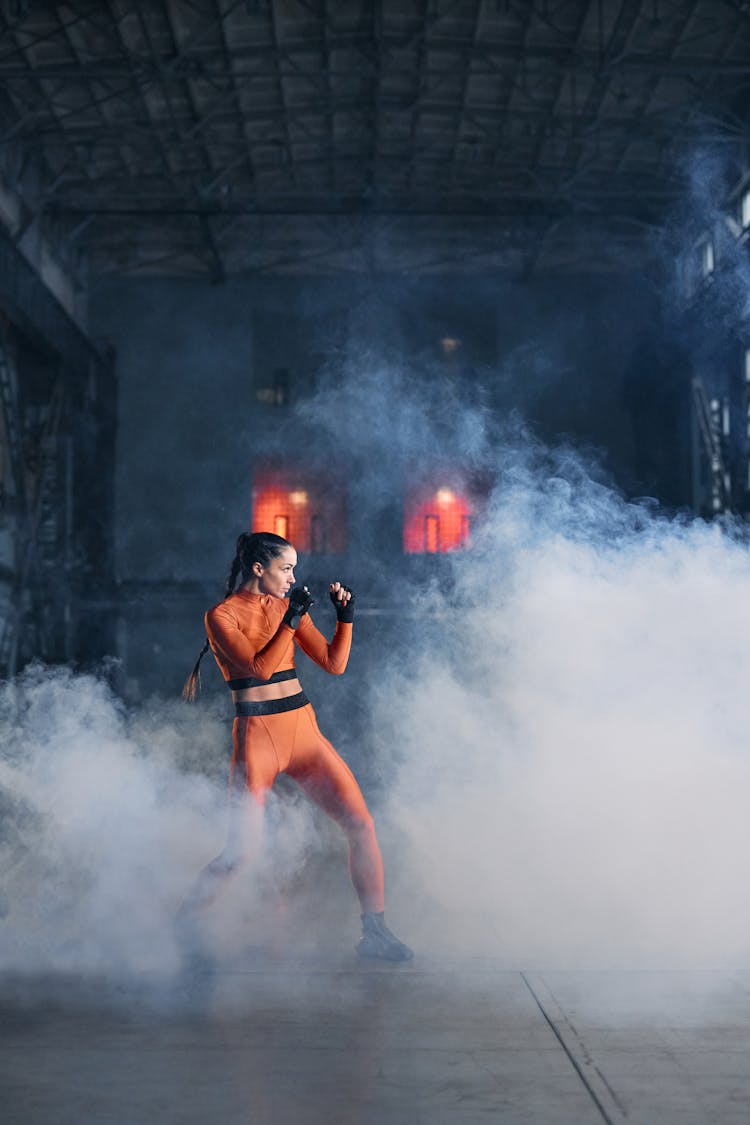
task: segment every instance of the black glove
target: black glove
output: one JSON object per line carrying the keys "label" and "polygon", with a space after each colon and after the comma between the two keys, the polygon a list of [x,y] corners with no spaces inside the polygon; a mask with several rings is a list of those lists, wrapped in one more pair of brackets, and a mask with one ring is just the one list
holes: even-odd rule
{"label": "black glove", "polygon": [[348,592],[351,596],[347,604],[339,601],[336,591],[330,590],[330,597],[336,611],[338,621],[348,623],[352,623],[354,618],[354,606],[355,596],[349,587],[342,584],[341,589]]}
{"label": "black glove", "polygon": [[294,587],[289,594],[289,606],[282,620],[284,624],[288,625],[294,629],[298,627],[301,619],[309,610],[314,603],[314,600],[307,587]]}

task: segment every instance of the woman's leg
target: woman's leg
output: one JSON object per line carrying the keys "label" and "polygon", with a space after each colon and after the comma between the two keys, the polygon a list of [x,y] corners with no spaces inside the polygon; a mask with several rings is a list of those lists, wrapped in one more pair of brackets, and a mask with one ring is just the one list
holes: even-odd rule
{"label": "woman's leg", "polygon": [[274,739],[269,732],[269,725],[261,718],[240,718],[235,719],[233,727],[233,756],[230,770],[229,793],[229,819],[227,841],[224,848],[200,873],[183,909],[190,911],[207,906],[215,899],[220,887],[249,860],[258,854],[261,844],[266,797],[279,771],[279,761]]}
{"label": "woman's leg", "polygon": [[349,869],[352,882],[359,898],[363,913],[382,912],[384,908],[384,883],[382,859],[373,820],[359,786],[352,772],[330,743],[319,730],[312,707],[306,707],[300,714],[300,723],[292,757],[286,772],[296,780],[310,798],[338,823],[346,835],[349,847]]}
{"label": "woman's leg", "polygon": [[363,933],[356,950],[361,957],[393,961],[408,961],[414,953],[387,928],[384,918],[383,871],[381,855],[372,818],[358,784],[350,769],[319,730],[312,707],[306,707],[302,712],[291,760],[286,770],[315,802],[343,828],[349,843],[349,866],[351,878],[361,904]]}

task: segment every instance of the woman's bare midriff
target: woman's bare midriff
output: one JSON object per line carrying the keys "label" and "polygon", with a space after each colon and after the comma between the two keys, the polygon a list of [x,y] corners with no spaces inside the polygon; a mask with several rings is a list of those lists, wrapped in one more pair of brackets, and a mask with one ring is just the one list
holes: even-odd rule
{"label": "woman's bare midriff", "polygon": [[285,698],[297,694],[302,690],[298,678],[277,683],[261,685],[256,687],[231,691],[234,702],[255,702]]}

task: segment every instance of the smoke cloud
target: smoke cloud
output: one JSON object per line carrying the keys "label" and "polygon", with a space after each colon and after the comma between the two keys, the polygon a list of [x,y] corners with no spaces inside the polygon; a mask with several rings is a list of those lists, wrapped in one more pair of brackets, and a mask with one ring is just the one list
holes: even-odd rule
{"label": "smoke cloud", "polygon": [[[201,868],[222,849],[226,838],[229,728],[221,709],[208,702],[193,709],[161,699],[129,712],[113,694],[104,678],[34,666],[0,692],[0,728],[3,732],[0,787],[3,816],[0,846],[0,965],[3,971],[105,974],[122,980],[144,972],[158,979],[177,970],[181,961],[174,916]],[[228,957],[249,944],[245,917],[264,918],[274,880],[280,886],[293,877],[317,835],[305,805],[278,797],[269,804],[266,871],[253,869],[220,907],[207,938],[218,953]],[[267,936],[255,923],[251,936],[257,942]]]}
{"label": "smoke cloud", "polygon": [[740,887],[750,832],[743,810],[750,775],[745,708],[750,572],[746,543],[714,527],[651,519],[594,489],[531,480],[501,493],[477,551],[456,563],[456,586],[448,606],[434,605],[443,615],[443,644],[416,657],[413,675],[390,685],[404,739],[388,809],[402,836],[403,871],[407,869],[420,897],[420,939],[468,953],[503,954],[510,960],[582,966],[743,964],[750,911]]}
{"label": "smoke cloud", "polygon": [[[513,964],[699,966],[744,963],[750,912],[741,888],[750,830],[743,811],[750,775],[744,695],[750,659],[745,641],[750,623],[750,561],[744,524],[709,525],[681,514],[667,519],[652,502],[629,503],[573,448],[545,448],[518,424],[501,428],[476,408],[462,410],[451,387],[425,400],[406,375],[393,369],[350,382],[342,400],[363,390],[376,423],[353,453],[359,478],[380,458],[407,465],[440,453],[494,472],[496,483],[472,550],[440,560],[449,564],[417,589],[394,561],[392,591],[400,641],[371,693],[373,740],[385,791],[382,812],[390,853],[391,909],[408,920],[416,946],[447,953],[501,956]],[[388,403],[400,403],[392,427]]]}

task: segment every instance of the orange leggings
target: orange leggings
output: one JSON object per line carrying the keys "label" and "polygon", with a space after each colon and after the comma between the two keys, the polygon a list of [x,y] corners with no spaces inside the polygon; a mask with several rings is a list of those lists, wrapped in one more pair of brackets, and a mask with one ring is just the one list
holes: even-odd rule
{"label": "orange leggings", "polygon": [[292,777],[312,800],[340,825],[348,839],[350,876],[364,912],[379,912],[383,910],[384,885],[382,861],[373,820],[354,775],[319,729],[313,707],[309,703],[301,708],[277,714],[235,718],[233,728],[233,755],[229,785],[235,791],[243,784],[261,807],[276,777],[282,772]]}

